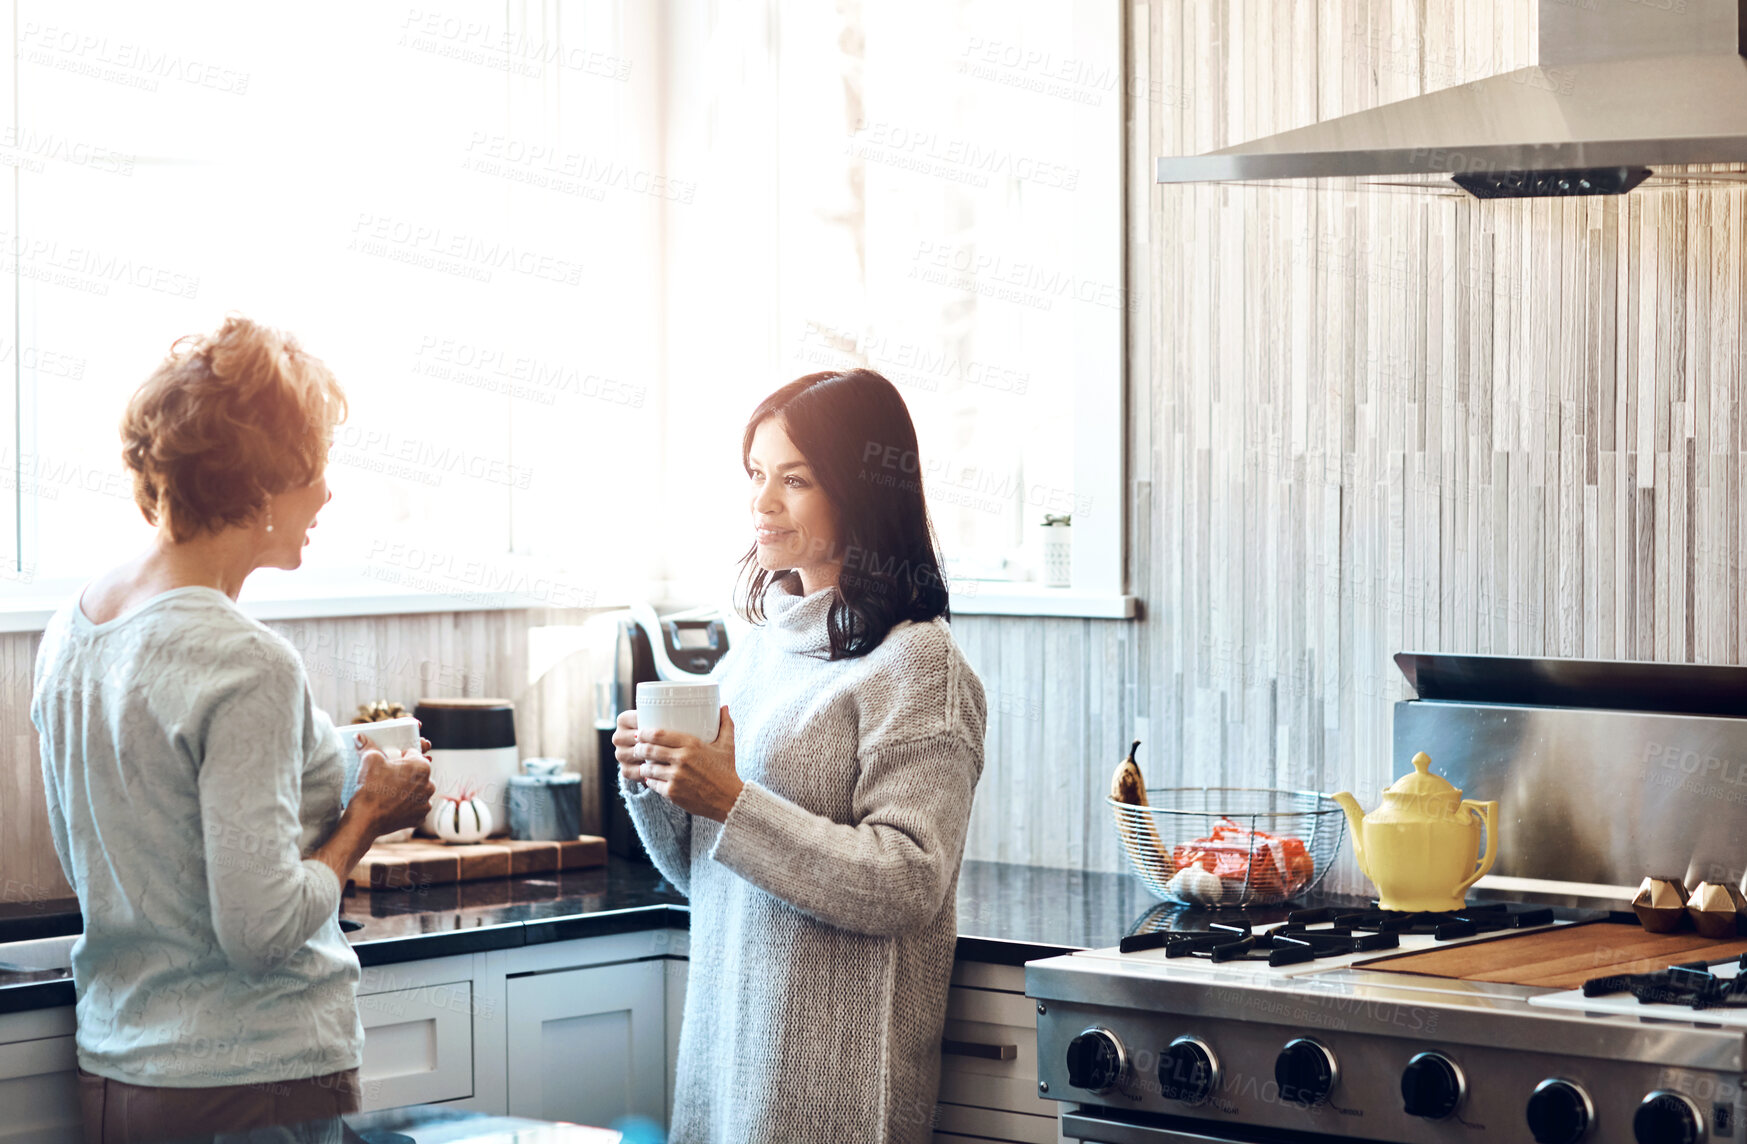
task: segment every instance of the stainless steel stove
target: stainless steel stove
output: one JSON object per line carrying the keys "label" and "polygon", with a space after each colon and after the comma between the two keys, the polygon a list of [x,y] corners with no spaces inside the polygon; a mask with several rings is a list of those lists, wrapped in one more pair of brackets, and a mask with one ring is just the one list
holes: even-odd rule
{"label": "stainless steel stove", "polygon": [[[1379,954],[1348,954],[1284,968],[1247,960],[1222,962],[1104,949],[1042,960],[1027,967],[1027,993],[1038,1002],[1039,1082],[1043,1094],[1080,1106],[1063,1114],[1063,1133],[1071,1139],[1121,1144],[1194,1139],[1244,1141],[1279,1139],[1266,1130],[1385,1141],[1443,1141],[1481,1138],[1661,1142],[1737,1139],[1744,1111],[1740,1088],[1747,1031],[1714,1023],[1714,1013],[1675,1007],[1653,1020],[1532,1005],[1529,998],[1549,990],[1366,970],[1365,963]],[[1430,935],[1402,935],[1397,953],[1434,945]]]}
{"label": "stainless steel stove", "polygon": [[[1666,977],[1697,993],[1675,997],[1651,978],[1641,1000],[1615,980],[1582,991],[1381,970],[1374,961],[1416,951],[1485,943],[1493,961],[1519,936],[1623,908],[1635,881],[1652,870],[1739,882],[1747,856],[1747,815],[1718,815],[1717,776],[1747,757],[1747,670],[1707,668],[1704,681],[1661,665],[1583,663],[1561,689],[1561,661],[1501,661],[1467,657],[1401,657],[1422,697],[1396,709],[1398,764],[1421,748],[1473,798],[1499,798],[1503,811],[1497,874],[1476,888],[1497,901],[1442,920],[1315,914],[1266,927],[1235,924],[1199,936],[1136,933],[1119,946],[1046,959],[1027,966],[1027,993],[1036,1001],[1040,1092],[1061,1102],[1064,1138],[1106,1144],[1289,1140],[1635,1142],[1747,1141],[1741,1080],[1747,1068],[1747,1008],[1732,1005],[1737,959],[1709,967],[1720,981],[1702,981],[1696,965]],[[1582,762],[1588,779],[1553,799],[1536,798],[1537,787]],[[1440,696],[1440,680],[1461,685],[1461,695]],[[1585,703],[1593,692],[1610,696],[1605,710]],[[1572,806],[1574,789],[1596,800],[1593,806]],[[1698,760],[1684,772],[1663,759]],[[1637,695],[1650,711],[1624,708]]]}

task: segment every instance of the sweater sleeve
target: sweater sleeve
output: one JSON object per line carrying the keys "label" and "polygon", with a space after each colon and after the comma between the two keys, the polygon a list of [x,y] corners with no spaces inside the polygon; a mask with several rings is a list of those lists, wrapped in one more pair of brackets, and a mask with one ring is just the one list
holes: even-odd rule
{"label": "sweater sleeve", "polygon": [[962,855],[972,798],[981,763],[981,748],[961,734],[952,732],[884,747],[863,757],[854,796],[855,824],[834,823],[749,780],[729,813],[711,856],[746,880],[827,924],[856,933],[891,936],[921,926],[936,917],[954,888],[950,883]]}
{"label": "sweater sleeve", "polygon": [[716,839],[710,855],[740,876],[823,922],[858,934],[893,935],[928,923],[947,904],[962,855],[975,787],[983,768],[986,709],[982,686],[941,622],[895,627],[855,686],[856,728],[853,741],[820,745],[821,750],[843,749],[854,753],[855,777],[849,822],[841,823],[811,811],[755,782],[748,780]]}
{"label": "sweater sleeve", "polygon": [[658,870],[683,893],[690,897],[692,816],[646,786],[627,782],[621,774],[619,782],[621,793],[638,834]]}
{"label": "sweater sleeve", "polygon": [[217,690],[204,722],[197,779],[212,927],[221,951],[239,969],[253,976],[270,972],[291,957],[337,912],[343,888],[333,870],[322,862],[302,858],[299,847],[306,688],[300,666],[289,649],[262,648],[259,655],[243,662],[226,686]]}

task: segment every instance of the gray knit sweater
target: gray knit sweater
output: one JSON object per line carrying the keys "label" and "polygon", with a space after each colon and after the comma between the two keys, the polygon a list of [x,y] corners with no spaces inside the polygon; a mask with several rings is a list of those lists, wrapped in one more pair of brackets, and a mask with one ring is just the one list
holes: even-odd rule
{"label": "gray knit sweater", "polygon": [[689,815],[642,785],[621,784],[634,821],[657,866],[691,901],[690,966],[678,1063],[673,1144],[921,1144],[929,1140],[938,1085],[939,1048],[956,937],[956,885],[975,785],[982,769],[986,710],[983,689],[941,621],[900,624],[865,658],[827,661],[826,616],[834,588],[799,597],[777,587],[766,596],[767,623],[751,630],[725,660],[722,692],[736,725],[736,767],[746,786],[723,824]]}

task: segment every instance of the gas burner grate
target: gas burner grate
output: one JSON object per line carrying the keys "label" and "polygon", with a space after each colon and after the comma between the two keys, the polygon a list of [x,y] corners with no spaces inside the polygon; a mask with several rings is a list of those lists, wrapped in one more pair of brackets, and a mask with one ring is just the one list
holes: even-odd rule
{"label": "gas burner grate", "polygon": [[1737,976],[1721,977],[1712,972],[1709,963],[1701,961],[1675,965],[1660,971],[1642,974],[1615,974],[1585,981],[1582,992],[1587,997],[1597,997],[1626,991],[1643,1004],[1663,1004],[1684,1005],[1693,1009],[1722,1008],[1747,1008],[1747,954],[1742,954],[1736,963]]}
{"label": "gas burner grate", "polygon": [[1399,948],[1399,937],[1393,933],[1360,933],[1339,929],[1311,930],[1290,921],[1262,931],[1253,931],[1247,922],[1212,924],[1207,932],[1159,931],[1130,935],[1120,940],[1119,951],[1125,953],[1164,948],[1167,958],[1198,957],[1216,962],[1245,961],[1265,961],[1271,966],[1289,966],[1328,956]]}
{"label": "gas burner grate", "polygon": [[1376,909],[1344,912],[1330,907],[1296,911],[1288,915],[1289,925],[1308,925],[1331,923],[1337,929],[1399,934],[1428,935],[1439,941],[1453,940],[1512,929],[1533,928],[1554,924],[1555,914],[1550,907],[1519,908],[1509,903],[1487,903],[1466,906],[1458,911],[1417,913]]}

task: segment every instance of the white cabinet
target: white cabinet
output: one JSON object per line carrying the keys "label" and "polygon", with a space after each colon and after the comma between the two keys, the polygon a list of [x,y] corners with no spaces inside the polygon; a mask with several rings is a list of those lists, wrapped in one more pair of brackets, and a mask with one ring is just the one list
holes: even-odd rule
{"label": "white cabinet", "polygon": [[80,1136],[81,1128],[73,1009],[69,1008],[31,1011],[0,1017],[0,1113],[0,1140],[10,1144],[56,1144]]}
{"label": "white cabinet", "polygon": [[[668,1125],[690,946],[685,930],[654,929],[364,968],[357,999],[365,1035],[361,1080],[365,1110],[438,1102],[489,1112],[518,1114],[604,1126],[629,1113]],[[81,1134],[72,1007],[68,1007],[0,1015],[0,1144],[60,1144]]]}
{"label": "white cabinet", "polygon": [[654,959],[512,977],[507,982],[508,1113],[604,1127],[625,1116],[635,1115],[666,1124],[668,1043],[666,960]]}
{"label": "white cabinet", "polygon": [[358,1004],[366,1036],[360,1073],[363,1109],[368,1110],[465,1098],[473,1095],[472,984],[471,980],[359,995]]}
{"label": "white cabinet", "polygon": [[[650,930],[365,969],[358,999],[366,1036],[361,1076],[366,1110],[441,1101],[488,1111],[605,1126],[628,1114],[669,1125],[688,966],[688,934]],[[935,1135],[936,1144],[1003,1141],[1043,1144],[1060,1140],[1055,1103],[1037,1096],[1035,1004],[1024,996],[1022,968],[959,961],[949,994]],[[55,1144],[78,1137],[80,1122],[72,1008],[0,1015],[0,1144]]]}

